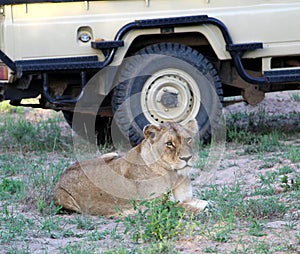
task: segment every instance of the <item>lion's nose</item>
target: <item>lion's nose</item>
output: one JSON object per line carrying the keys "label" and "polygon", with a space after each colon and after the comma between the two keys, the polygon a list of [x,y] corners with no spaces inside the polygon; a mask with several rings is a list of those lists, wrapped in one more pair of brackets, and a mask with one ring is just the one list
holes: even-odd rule
{"label": "lion's nose", "polygon": [[180,159],[185,161],[188,162],[192,157],[193,156],[188,156],[186,157],[179,157]]}

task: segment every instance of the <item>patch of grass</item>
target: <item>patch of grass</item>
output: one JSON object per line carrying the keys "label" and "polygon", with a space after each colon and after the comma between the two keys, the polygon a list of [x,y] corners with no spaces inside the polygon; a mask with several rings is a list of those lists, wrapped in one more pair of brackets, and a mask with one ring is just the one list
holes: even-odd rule
{"label": "patch of grass", "polygon": [[279,167],[278,171],[267,172],[266,174],[259,174],[258,176],[260,181],[260,185],[256,188],[255,189],[251,195],[261,195],[268,196],[276,194],[276,190],[279,184],[283,189],[284,187],[284,191],[295,190],[299,189],[299,182],[300,182],[297,176],[293,177],[289,177],[287,174],[294,172],[294,170],[288,166],[284,166],[280,168]]}
{"label": "patch of grass", "polygon": [[149,201],[144,201],[140,202],[134,201],[132,202],[134,210],[136,211],[136,215],[126,217],[125,222],[126,228],[124,232],[125,234],[129,233],[134,241],[138,242],[140,239],[142,242],[151,240],[160,241],[164,241],[168,239],[171,239],[184,234],[191,229],[191,224],[188,217],[193,215],[187,213],[183,208],[178,206],[177,203],[170,201],[170,193],[165,195],[161,198],[157,198]]}
{"label": "patch of grass", "polygon": [[7,153],[3,154],[0,154],[0,163],[1,171],[0,176],[6,177],[10,176],[14,176],[18,174],[24,170],[25,161],[23,157],[23,154],[19,153]]}
{"label": "patch of grass", "polygon": [[26,177],[24,178],[24,182],[26,185],[26,197],[23,201],[29,209],[36,209],[43,214],[56,214],[60,209],[60,207],[56,207],[53,202],[53,190],[55,185],[63,171],[71,163],[67,160],[61,159],[50,163],[47,159],[42,159],[43,155],[30,163],[26,171]]}
{"label": "patch of grass", "polygon": [[240,216],[257,219],[265,219],[278,218],[282,218],[285,213],[287,210],[287,206],[283,203],[279,202],[279,198],[275,197],[268,197],[270,198],[252,199],[248,200],[244,202],[244,204],[242,208],[239,212],[241,212]]}
{"label": "patch of grass", "polygon": [[[262,108],[257,112],[240,112],[229,114],[226,117],[227,141],[230,142],[241,143],[247,145],[256,145],[262,142],[268,143],[268,138],[273,143],[272,148],[273,149],[274,142],[277,143],[276,139],[285,139],[286,137],[299,131],[298,125],[299,119],[299,113],[293,113],[277,116],[279,115],[270,115],[266,113]],[[283,124],[285,119],[289,120],[290,124],[288,127]],[[263,144],[260,150],[268,151],[268,147]]]}
{"label": "patch of grass", "polygon": [[103,254],[128,254],[135,253],[131,250],[127,250],[129,249],[122,247],[118,247],[120,248],[116,248],[104,251]]}
{"label": "patch of grass", "polygon": [[9,246],[9,247],[6,253],[9,254],[31,254],[31,253],[29,249],[27,245],[27,247],[21,247]]}
{"label": "patch of grass", "polygon": [[256,219],[277,218],[281,218],[287,210],[287,206],[279,201],[278,202],[279,198],[275,196],[267,197],[268,198],[263,197],[258,199],[245,199],[246,193],[242,189],[242,187],[238,184],[232,186],[227,186],[219,187],[213,186],[205,191],[204,193],[200,193],[201,198],[214,201],[217,205],[216,210],[212,213],[211,217],[215,222],[221,221],[229,223],[233,223],[239,219]]}
{"label": "patch of grass", "polygon": [[254,244],[253,249],[254,253],[259,254],[268,254],[273,252],[270,252],[270,244],[265,241],[259,241],[258,243]]}
{"label": "patch of grass", "polygon": [[178,254],[181,252],[176,251],[175,247],[173,243],[168,241],[163,241],[161,242],[154,243],[152,242],[145,246],[139,246],[128,249],[129,248],[121,247],[112,249],[104,251],[103,254]]}
{"label": "patch of grass", "polygon": [[56,216],[49,215],[51,216],[46,215],[48,216],[39,217],[39,226],[40,234],[44,237],[48,237],[54,239],[61,239],[73,237],[79,238],[83,236],[75,232],[72,228],[66,227],[67,224],[68,226],[68,220],[66,220],[62,217]]}
{"label": "patch of grass", "polygon": [[260,154],[259,154],[258,158],[263,162],[261,166],[260,165],[260,169],[272,168],[273,167],[278,163],[279,159],[279,158],[274,156],[268,157],[265,156],[267,155],[262,153]]}
{"label": "patch of grass", "polygon": [[[53,160],[48,157],[47,153],[39,153],[37,157],[33,157],[31,153],[22,154],[22,158],[18,153],[16,154],[12,153],[11,156],[1,156],[2,161],[1,162],[4,171],[4,175],[0,175],[3,179],[0,179],[0,194],[2,198],[8,199],[25,205],[27,209],[35,209],[44,214],[54,214],[58,212],[60,208],[55,206],[53,202],[53,188],[65,168],[70,165],[70,159],[62,158]],[[14,178],[14,176],[18,173],[18,178]]]}
{"label": "patch of grass", "polygon": [[289,179],[289,177],[285,175],[281,177],[281,187],[283,187],[285,191],[295,190],[297,190],[295,191],[300,190],[300,178],[299,176],[295,176],[294,178]]}
{"label": "patch of grass", "polygon": [[227,140],[228,142],[241,143],[249,145],[257,142],[256,139],[257,139],[256,135],[252,135],[254,134],[250,132],[245,130],[240,129],[237,125],[229,126],[227,124]]}
{"label": "patch of grass", "polygon": [[94,231],[87,235],[88,240],[93,241],[97,241],[105,239],[106,237],[110,235],[111,232],[109,230],[105,230],[101,232],[97,230],[94,230]]}
{"label": "patch of grass", "polygon": [[[241,112],[230,114],[226,117],[226,124],[229,136],[230,139],[232,131],[236,134],[242,130],[244,130],[244,133],[260,133],[264,134],[269,133],[271,129],[269,128],[267,123],[269,118],[268,114],[262,109],[258,109],[260,110],[257,112]],[[239,137],[241,136],[237,136],[235,137]]]}
{"label": "patch of grass", "polygon": [[253,193],[250,194],[254,195],[258,195],[269,196],[275,194],[276,188],[275,186],[277,178],[277,173],[275,172],[267,172],[265,175],[259,174],[260,185],[256,188],[255,189]]}
{"label": "patch of grass", "polygon": [[60,248],[59,253],[66,254],[85,254],[96,253],[100,253],[96,245],[91,244],[87,244],[85,241],[83,241],[79,243],[70,243],[65,246],[66,247]]}
{"label": "patch of grass", "polygon": [[16,107],[9,104],[9,101],[4,101],[0,103],[0,113],[4,113],[11,114],[11,113],[24,114],[24,112],[25,112],[23,107]]}
{"label": "patch of grass", "polygon": [[212,239],[217,242],[224,243],[228,242],[228,241],[230,238],[229,233],[231,230],[227,228],[223,228],[223,229],[217,231],[214,235]]}
{"label": "patch of grass", "polygon": [[273,152],[275,151],[282,145],[279,140],[279,133],[276,131],[272,131],[270,134],[266,135],[262,135],[259,141],[258,146],[258,152],[262,153],[269,152]]}
{"label": "patch of grass", "polygon": [[216,211],[213,211],[211,217],[212,215],[213,220],[218,221],[223,220],[235,220],[235,213],[236,209],[237,209],[243,205],[243,201],[246,194],[243,190],[240,184],[237,183],[232,186],[211,186],[196,195],[201,199],[208,200],[212,200],[216,205],[217,203]]}
{"label": "patch of grass", "polygon": [[204,253],[219,253],[218,249],[216,248],[210,247],[206,247],[204,251]]}
{"label": "patch of grass", "polygon": [[274,131],[268,134],[257,134],[254,139],[252,143],[245,147],[245,153],[250,154],[257,153],[262,155],[262,156],[267,152],[274,152],[279,150],[283,147],[279,140],[279,135],[277,131]]}
{"label": "patch of grass", "polygon": [[258,221],[253,221],[250,226],[249,230],[249,234],[253,236],[260,237],[267,235],[264,231],[263,233],[263,228],[262,224]]}
{"label": "patch of grass", "polygon": [[197,160],[195,164],[195,168],[199,168],[202,169],[204,168],[206,164],[208,159],[209,159],[209,148],[204,146],[200,146],[200,149]]}
{"label": "patch of grass", "polygon": [[93,222],[90,218],[91,217],[85,216],[78,216],[76,217],[77,225],[77,229],[90,230],[94,230],[95,228],[95,226]]}
{"label": "patch of grass", "polygon": [[12,179],[8,179],[4,178],[0,184],[0,191],[3,192],[8,192],[6,193],[14,194],[21,191],[24,187],[24,186],[23,182],[17,179],[16,180]]}
{"label": "patch of grass", "polygon": [[284,166],[278,169],[278,174],[281,175],[292,173],[294,170],[288,166]]}
{"label": "patch of grass", "polygon": [[288,159],[293,163],[295,163],[300,162],[300,147],[298,146],[289,146],[287,150],[286,155],[287,159]]}
{"label": "patch of grass", "polygon": [[32,151],[36,150],[43,151],[58,151],[63,150],[70,149],[71,141],[71,137],[66,137],[62,136],[61,129],[59,125],[60,119],[56,117],[47,119],[48,120],[42,120],[35,124],[23,118],[16,118],[6,117],[2,120],[2,124],[0,126],[0,131],[2,134],[0,140],[2,149],[8,149],[13,150],[22,148],[22,151]]}
{"label": "patch of grass", "polygon": [[28,230],[34,228],[34,222],[30,219],[27,218],[21,214],[20,215],[18,211],[10,210],[12,209],[7,206],[3,207],[0,214],[1,216],[0,238],[0,243],[10,243],[19,239],[22,240],[26,239],[26,237],[30,234]]}
{"label": "patch of grass", "polygon": [[282,146],[281,142],[279,137],[283,136],[277,130],[267,131],[253,132],[253,131],[241,128],[237,125],[233,124],[234,125],[227,125],[227,142],[241,143],[245,145],[245,152],[249,154],[255,153],[259,153],[272,152],[279,150]]}
{"label": "patch of grass", "polygon": [[297,92],[292,92],[294,93],[290,93],[289,95],[292,100],[296,102],[299,102],[300,100],[300,94]]}

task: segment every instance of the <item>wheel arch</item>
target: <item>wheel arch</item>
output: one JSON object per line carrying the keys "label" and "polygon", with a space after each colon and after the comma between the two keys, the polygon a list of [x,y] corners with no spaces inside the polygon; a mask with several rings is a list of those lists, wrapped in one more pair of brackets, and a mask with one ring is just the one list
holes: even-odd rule
{"label": "wheel arch", "polygon": [[[168,42],[179,43],[183,44],[187,46],[196,47],[208,47],[210,52],[214,54],[219,60],[227,60],[232,58],[226,49],[226,43],[221,32],[219,28],[214,25],[208,24],[202,24],[195,26],[182,26],[171,28],[171,32],[166,29],[160,28],[135,29],[128,32],[123,38],[125,43],[123,47],[118,49],[114,60],[115,64],[120,64],[125,57],[130,55],[134,53],[140,49],[149,45],[158,43],[163,42]],[[202,51],[201,53],[205,55],[206,53]]]}

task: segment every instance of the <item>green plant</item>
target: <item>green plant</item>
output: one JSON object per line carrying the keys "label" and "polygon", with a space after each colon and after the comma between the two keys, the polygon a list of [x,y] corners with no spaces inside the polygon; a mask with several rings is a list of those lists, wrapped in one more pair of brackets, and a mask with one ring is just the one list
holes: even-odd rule
{"label": "green plant", "polygon": [[42,213],[46,210],[48,205],[45,201],[45,200],[38,198],[36,198],[36,203],[38,211]]}
{"label": "green plant", "polygon": [[3,192],[7,192],[11,194],[14,194],[21,191],[24,187],[24,185],[22,181],[18,180],[4,178],[1,183],[0,186],[0,191]]}
{"label": "green plant", "polygon": [[300,94],[297,92],[293,92],[295,93],[291,93],[289,94],[291,99],[296,102],[299,102],[300,100]]}
{"label": "green plant", "polygon": [[158,242],[152,242],[146,245],[142,245],[134,247],[129,249],[124,247],[120,247],[107,250],[101,253],[106,254],[179,254],[179,253],[176,249],[173,243],[169,241],[160,241]]}
{"label": "green plant", "polygon": [[4,101],[0,103],[0,112],[3,113],[8,113],[12,114],[10,113],[24,114],[24,108],[22,107],[16,107],[9,104],[9,101]]}
{"label": "green plant", "polygon": [[278,174],[281,175],[288,174],[293,172],[293,169],[288,166],[284,166],[278,169]]}
{"label": "green plant", "polygon": [[0,184],[0,196],[4,199],[8,199],[13,197],[11,196],[15,196],[20,197],[23,195],[24,195],[24,183],[21,181],[17,179],[14,179],[4,178]]}
{"label": "green plant", "polygon": [[92,220],[89,216],[81,215],[76,217],[77,224],[77,228],[79,229],[90,230],[94,230],[95,228],[94,222]]}
{"label": "green plant", "polygon": [[134,253],[134,252],[127,249],[123,247],[119,247],[121,248],[116,248],[104,251],[103,254],[130,254]]}
{"label": "green plant", "polygon": [[0,127],[0,130],[3,135],[1,137],[1,141],[2,147],[5,147],[9,149],[14,149],[21,146],[23,151],[28,151],[39,150],[50,151],[68,149],[70,148],[71,141],[70,137],[62,137],[61,132],[61,128],[59,125],[60,119],[56,117],[50,118],[46,120],[42,120],[34,124],[31,122],[23,118],[13,118],[8,117],[4,118]]}
{"label": "green plant", "polygon": [[294,180],[293,178],[292,185],[294,190],[300,190],[300,176],[296,176]]}
{"label": "green plant", "polygon": [[[65,168],[70,164],[69,160],[63,158],[52,160],[48,158],[46,153],[40,153],[37,158],[36,156],[30,159],[24,160],[23,171],[24,192],[25,193],[24,197],[26,197],[20,201],[29,209],[38,209],[38,211],[44,215],[56,214],[60,211],[61,207],[54,206],[53,197],[53,189],[60,176]],[[30,154],[24,154],[25,157],[30,157]]]}
{"label": "green plant", "polygon": [[92,241],[96,241],[104,239],[110,234],[110,231],[109,230],[105,230],[101,232],[99,232],[96,228],[94,231],[87,235],[88,239],[88,240]]}
{"label": "green plant", "polygon": [[264,153],[265,152],[272,152],[276,151],[279,146],[281,145],[279,141],[279,135],[278,131],[273,131],[269,134],[266,134],[261,136],[258,144],[258,152]]}
{"label": "green plant", "polygon": [[134,200],[132,202],[136,215],[126,217],[125,222],[126,228],[124,233],[130,233],[133,240],[137,242],[140,240],[145,241],[152,240],[156,240],[163,241],[167,239],[171,239],[182,234],[191,227],[187,220],[189,216],[183,208],[178,206],[177,203],[170,201],[170,193],[165,195],[161,198],[157,198],[149,201],[144,201],[138,202]]}
{"label": "green plant", "polygon": [[263,232],[263,227],[261,223],[258,222],[260,221],[252,221],[252,222],[249,229],[249,234],[253,236],[259,237],[267,235],[267,234]]}
{"label": "green plant", "polygon": [[21,172],[24,168],[24,165],[26,165],[26,160],[24,160],[23,154],[18,152],[14,153],[10,153],[0,154],[0,163],[1,171],[0,175],[6,177],[10,176],[14,176]]}
{"label": "green plant", "polygon": [[16,211],[9,209],[7,203],[0,211],[1,220],[0,237],[0,243],[10,243],[19,239],[23,240],[24,239],[25,239],[28,233],[29,229],[33,228],[34,224],[32,220],[27,218],[23,215]]}
{"label": "green plant", "polygon": [[284,175],[286,176],[281,177],[281,187],[283,187],[285,191],[294,190],[300,190],[300,177],[296,176],[295,178],[289,179],[288,176]]}
{"label": "green plant", "polygon": [[218,249],[210,247],[206,247],[208,248],[205,248],[204,253],[218,253]]}
{"label": "green plant", "polygon": [[6,250],[6,254],[30,254],[32,253],[28,250],[28,246],[24,248],[21,249],[20,247],[11,246]]}
{"label": "green plant", "polygon": [[287,210],[287,208],[285,204],[279,202],[277,197],[271,197],[269,198],[253,199],[247,200],[244,202],[242,214],[247,217],[257,219],[263,219],[274,218],[274,217],[278,218],[282,218],[282,217]]}
{"label": "green plant", "polygon": [[[235,185],[229,186],[222,186],[212,185],[208,188],[197,194],[200,199],[209,200],[213,200],[217,206],[215,211],[213,210],[211,214],[213,221],[221,221],[219,220],[232,222],[235,220],[237,212],[243,204],[245,193],[242,186],[238,183],[233,184]],[[208,220],[207,219],[204,214],[204,220]]]}
{"label": "green plant", "polygon": [[155,243],[151,243],[147,246],[143,246],[143,247],[135,251],[135,253],[140,254],[179,254],[178,250],[177,252],[173,243],[169,241],[160,241],[162,242]]}
{"label": "green plant", "polygon": [[260,180],[260,185],[257,189],[256,187],[254,191],[252,194],[253,195],[267,195],[269,196],[274,194],[275,192],[275,183],[277,175],[276,173],[266,173],[266,175],[259,174],[258,176]]}
{"label": "green plant", "polygon": [[204,168],[207,162],[209,155],[209,151],[206,146],[205,148],[203,145],[200,145],[200,149],[197,160],[195,164],[195,168],[200,168],[200,169]]}
{"label": "green plant", "polygon": [[264,241],[260,241],[252,247],[254,248],[253,249],[254,253],[259,254],[268,254],[273,253],[270,250],[270,244]]}
{"label": "green plant", "polygon": [[96,246],[92,245],[91,246],[84,242],[80,242],[82,243],[70,243],[64,247],[62,248],[60,248],[60,253],[65,254],[85,254],[96,253],[100,253],[100,252]]}
{"label": "green plant", "polygon": [[296,163],[300,161],[300,147],[298,146],[289,146],[287,152],[287,157],[292,163]]}
{"label": "green plant", "polygon": [[244,115],[249,125],[247,128],[244,128],[235,123],[229,122],[227,125],[227,141],[230,142],[241,143],[247,145],[245,148],[245,152],[249,154],[256,153],[274,152],[279,148],[281,144],[279,140],[280,136],[278,130],[270,130],[267,128],[263,128],[263,123],[258,124],[262,127],[253,128],[250,126],[254,125],[251,113],[250,115]]}
{"label": "green plant", "polygon": [[213,238],[214,241],[222,243],[228,242],[228,241],[230,238],[228,234],[230,231],[230,230],[226,228],[221,230],[220,230],[216,232]]}
{"label": "green plant", "polygon": [[300,234],[297,234],[296,236],[298,244],[300,244]]}

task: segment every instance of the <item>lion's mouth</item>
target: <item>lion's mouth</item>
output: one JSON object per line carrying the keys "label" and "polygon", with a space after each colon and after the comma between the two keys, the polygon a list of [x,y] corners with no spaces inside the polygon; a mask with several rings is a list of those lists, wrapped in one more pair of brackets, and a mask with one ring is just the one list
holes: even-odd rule
{"label": "lion's mouth", "polygon": [[188,164],[186,164],[186,165],[180,168],[176,168],[175,171],[180,171],[192,168],[193,167]]}

